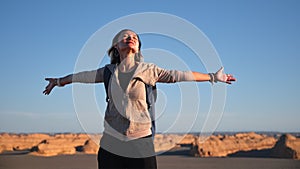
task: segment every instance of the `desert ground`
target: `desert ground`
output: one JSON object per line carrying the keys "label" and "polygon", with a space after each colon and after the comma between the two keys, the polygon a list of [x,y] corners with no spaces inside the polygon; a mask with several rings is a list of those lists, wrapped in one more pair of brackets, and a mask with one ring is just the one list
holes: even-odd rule
{"label": "desert ground", "polygon": [[[161,169],[228,169],[254,169],[258,168],[271,169],[300,169],[300,160],[287,159],[265,158],[234,157],[221,157],[223,158],[214,157],[204,158],[192,157],[179,151],[173,152],[167,152],[166,154],[162,154],[157,157],[158,168]],[[4,154],[0,155],[0,169],[67,169],[97,169],[97,162],[96,155],[90,154],[63,155],[48,157],[28,155],[29,154]]]}

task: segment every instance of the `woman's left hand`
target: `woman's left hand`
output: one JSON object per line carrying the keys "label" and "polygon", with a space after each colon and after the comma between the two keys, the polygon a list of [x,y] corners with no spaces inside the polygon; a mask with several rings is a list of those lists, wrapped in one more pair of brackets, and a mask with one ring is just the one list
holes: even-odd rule
{"label": "woman's left hand", "polygon": [[222,67],[214,74],[215,78],[214,81],[217,82],[221,82],[225,83],[230,84],[234,81],[236,81],[236,77],[235,79],[232,75],[228,74],[225,74],[224,71],[224,67]]}

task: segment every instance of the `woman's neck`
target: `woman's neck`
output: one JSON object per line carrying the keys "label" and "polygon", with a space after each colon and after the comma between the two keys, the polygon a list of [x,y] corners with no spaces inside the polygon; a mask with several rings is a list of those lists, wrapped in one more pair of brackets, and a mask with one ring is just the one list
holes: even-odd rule
{"label": "woman's neck", "polygon": [[118,67],[120,68],[118,69],[122,72],[127,72],[132,70],[135,66],[135,54],[133,53],[129,53],[125,55],[120,54],[120,61],[121,61]]}

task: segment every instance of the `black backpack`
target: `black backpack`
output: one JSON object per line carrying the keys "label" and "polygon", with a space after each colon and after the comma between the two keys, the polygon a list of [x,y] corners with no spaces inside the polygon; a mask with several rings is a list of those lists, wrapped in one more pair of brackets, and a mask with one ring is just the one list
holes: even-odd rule
{"label": "black backpack", "polygon": [[[145,84],[146,96],[146,100],[148,107],[148,112],[150,113],[151,121],[152,127],[151,125],[152,136],[154,137],[156,132],[155,117],[155,104],[157,96],[156,84],[155,86],[148,85],[150,84]],[[104,76],[104,82],[106,94],[106,101],[108,104],[109,99],[108,94],[108,87],[112,73],[113,72],[115,71],[116,65],[114,64],[109,64],[105,66],[104,73],[103,78]],[[112,70],[114,71],[111,71]]]}

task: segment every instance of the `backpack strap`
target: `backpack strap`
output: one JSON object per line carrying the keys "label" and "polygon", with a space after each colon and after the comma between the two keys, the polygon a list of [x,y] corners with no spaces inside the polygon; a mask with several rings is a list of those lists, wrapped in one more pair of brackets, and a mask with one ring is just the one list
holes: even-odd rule
{"label": "backpack strap", "polygon": [[115,70],[116,66],[115,64],[107,64],[109,65],[105,65],[103,79],[104,77],[104,83],[106,94],[106,102],[110,101],[109,100],[108,93],[108,88],[110,80],[112,74]]}
{"label": "backpack strap", "polygon": [[148,111],[150,115],[151,121],[151,126],[152,136],[154,137],[156,132],[155,115],[155,103],[157,98],[157,94],[156,85],[154,86],[148,85],[150,84],[145,84],[146,94],[146,102],[148,107]]}

